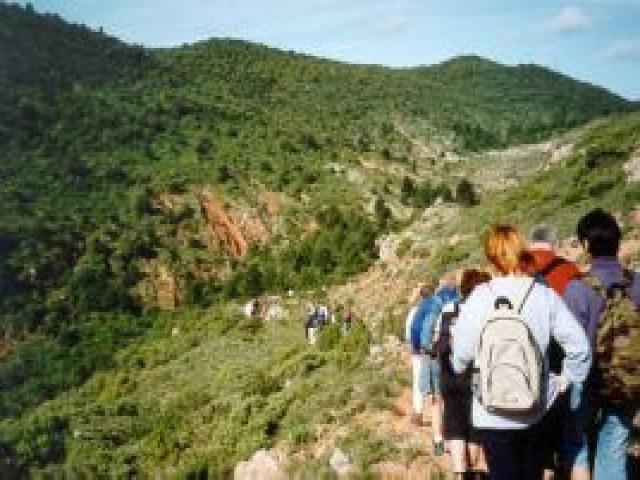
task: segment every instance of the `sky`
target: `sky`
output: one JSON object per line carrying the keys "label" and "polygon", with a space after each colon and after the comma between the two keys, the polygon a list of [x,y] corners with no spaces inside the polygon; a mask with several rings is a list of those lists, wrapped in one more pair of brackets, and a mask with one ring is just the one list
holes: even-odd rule
{"label": "sky", "polygon": [[569,2],[554,0],[30,0],[37,11],[55,12],[68,20],[99,28],[125,41],[152,47],[174,46],[214,37],[232,37],[261,43],[271,46],[354,63],[372,63],[398,67],[434,64],[459,54],[477,54],[506,64],[537,63],[585,81],[603,86],[630,99],[640,100],[640,0],[588,0]]}

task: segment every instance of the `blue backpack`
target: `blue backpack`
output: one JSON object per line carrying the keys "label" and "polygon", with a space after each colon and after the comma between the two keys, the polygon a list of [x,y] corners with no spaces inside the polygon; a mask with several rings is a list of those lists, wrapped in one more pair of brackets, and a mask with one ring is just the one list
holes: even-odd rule
{"label": "blue backpack", "polygon": [[432,332],[442,307],[442,303],[440,299],[436,294],[423,299],[413,318],[411,326],[411,340],[412,349],[414,354],[428,352],[431,347],[431,342]]}

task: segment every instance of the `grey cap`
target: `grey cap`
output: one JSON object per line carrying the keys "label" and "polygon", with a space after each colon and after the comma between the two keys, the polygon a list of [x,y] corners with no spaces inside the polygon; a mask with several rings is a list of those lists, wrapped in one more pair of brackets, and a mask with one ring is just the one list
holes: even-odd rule
{"label": "grey cap", "polygon": [[530,242],[535,243],[544,243],[555,244],[558,238],[556,232],[554,228],[548,225],[544,224],[539,224],[532,228],[530,232],[529,237]]}

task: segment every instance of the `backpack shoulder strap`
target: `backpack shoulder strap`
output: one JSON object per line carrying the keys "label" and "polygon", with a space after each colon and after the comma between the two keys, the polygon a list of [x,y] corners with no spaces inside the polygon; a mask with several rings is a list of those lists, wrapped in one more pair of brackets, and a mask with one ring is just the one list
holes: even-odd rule
{"label": "backpack shoulder strap", "polygon": [[630,269],[624,268],[621,273],[618,281],[611,285],[610,290],[612,295],[615,290],[617,290],[621,292],[625,295],[630,298],[631,296],[631,290],[633,285],[634,279],[634,273]]}
{"label": "backpack shoulder strap", "polygon": [[535,278],[531,278],[522,290],[519,296],[518,296],[514,305],[514,309],[516,310],[518,314],[522,314],[522,310],[533,289],[536,282]]}
{"label": "backpack shoulder strap", "polygon": [[561,265],[568,263],[568,261],[562,257],[556,256],[550,261],[541,269],[536,272],[538,274],[545,277],[558,267]]}
{"label": "backpack shoulder strap", "polygon": [[581,279],[590,287],[603,299],[607,299],[607,289],[601,281],[600,279],[595,276],[590,272],[582,276]]}

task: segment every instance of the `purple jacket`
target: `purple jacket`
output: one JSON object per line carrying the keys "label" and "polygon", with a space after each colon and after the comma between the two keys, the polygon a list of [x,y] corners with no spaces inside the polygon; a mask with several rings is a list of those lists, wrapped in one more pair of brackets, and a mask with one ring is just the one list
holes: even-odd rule
{"label": "purple jacket", "polygon": [[[593,289],[580,280],[575,279],[569,282],[563,296],[569,308],[586,330],[592,346],[595,346],[596,335],[598,320],[604,308],[604,302]],[[607,288],[612,284],[620,279],[623,267],[616,257],[598,257],[593,259],[590,273],[601,281]],[[631,291],[631,298],[640,306],[640,274],[636,271]]]}

